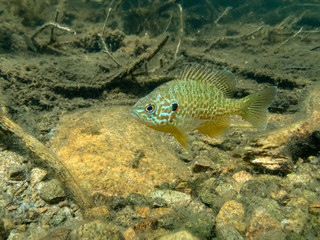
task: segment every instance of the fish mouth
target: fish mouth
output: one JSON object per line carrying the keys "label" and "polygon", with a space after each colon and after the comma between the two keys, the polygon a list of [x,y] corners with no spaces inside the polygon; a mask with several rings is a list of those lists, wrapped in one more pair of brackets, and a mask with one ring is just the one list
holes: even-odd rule
{"label": "fish mouth", "polygon": [[131,111],[131,115],[136,118],[139,118],[139,116],[137,112],[136,111],[135,112],[133,108]]}

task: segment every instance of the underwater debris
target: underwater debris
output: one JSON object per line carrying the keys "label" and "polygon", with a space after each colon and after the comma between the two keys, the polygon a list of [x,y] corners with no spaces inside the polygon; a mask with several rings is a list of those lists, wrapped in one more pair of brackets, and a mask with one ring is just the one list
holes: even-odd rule
{"label": "underwater debris", "polygon": [[91,207],[92,203],[90,197],[86,194],[85,194],[68,170],[62,165],[53,152],[44,145],[34,137],[28,134],[18,125],[13,122],[8,118],[0,110],[0,127],[12,133],[20,139],[26,145],[29,150],[35,154],[48,166],[55,171],[55,172],[60,179],[62,181],[73,196],[75,200],[78,204],[80,208],[85,209]]}
{"label": "underwater debris", "polygon": [[[53,52],[59,54],[63,54],[62,52],[54,48],[50,47],[50,43],[51,44],[57,41],[55,40],[54,35],[54,30],[55,28],[74,34],[76,34],[76,32],[68,27],[64,26],[61,26],[61,25],[57,23],[59,13],[58,9],[56,12],[55,21],[46,23],[39,27],[30,38],[26,36],[25,34],[24,39],[29,49],[35,52],[37,51],[46,52],[46,51]],[[50,37],[50,39],[48,43],[44,45],[40,45],[35,39],[40,33],[51,26]]]}
{"label": "underwater debris", "polygon": [[148,53],[146,53],[139,58],[133,63],[127,67],[126,67],[122,69],[109,80],[109,82],[111,82],[116,81],[120,79],[122,80],[127,76],[131,74],[137,69],[141,67],[144,63],[152,59],[162,48],[166,43],[168,41],[169,37],[168,35],[165,35],[159,42],[155,48],[153,50]]}
{"label": "underwater debris", "polygon": [[222,17],[228,14],[228,12],[233,8],[231,7],[226,7],[226,8],[223,13],[219,16],[218,17],[214,22],[218,27],[219,25],[218,23]]}
{"label": "underwater debris", "polygon": [[112,9],[113,8],[109,8],[107,14],[102,30],[102,31],[98,36],[103,46],[104,50],[104,52],[119,66],[117,67],[121,67],[121,65],[113,56],[109,51],[107,46],[105,42],[102,37],[104,36],[106,29],[106,27],[110,13]]}
{"label": "underwater debris", "polygon": [[[50,43],[52,43],[56,41],[54,34],[54,29],[56,28],[52,28],[50,34]],[[56,14],[54,22],[57,23],[58,21],[58,19],[60,11],[57,9],[56,12]]]}
{"label": "underwater debris", "polygon": [[182,40],[183,36],[183,10],[181,4],[178,4],[179,10],[179,14],[180,18],[179,16],[180,21],[179,28],[179,39],[176,49],[174,57],[175,61],[176,60]]}
{"label": "underwater debris", "polygon": [[301,27],[297,32],[290,37],[288,38],[284,41],[278,46],[277,47],[275,50],[275,52],[278,52],[281,47],[282,47],[288,42],[299,34],[300,34],[303,29],[303,27]]}

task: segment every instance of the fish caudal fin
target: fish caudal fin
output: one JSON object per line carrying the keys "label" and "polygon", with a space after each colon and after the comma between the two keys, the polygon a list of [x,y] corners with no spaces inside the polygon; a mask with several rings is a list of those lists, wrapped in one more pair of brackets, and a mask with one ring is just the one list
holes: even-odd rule
{"label": "fish caudal fin", "polygon": [[273,86],[274,87],[269,87],[265,89],[253,94],[248,96],[243,99],[244,103],[242,110],[240,114],[243,118],[255,127],[263,130],[265,129],[267,125],[268,109],[277,92],[277,87]]}

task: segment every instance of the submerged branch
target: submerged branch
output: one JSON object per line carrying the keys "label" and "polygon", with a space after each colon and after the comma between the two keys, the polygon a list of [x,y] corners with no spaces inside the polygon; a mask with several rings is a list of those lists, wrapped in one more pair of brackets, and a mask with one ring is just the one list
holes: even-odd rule
{"label": "submerged branch", "polygon": [[69,192],[73,195],[74,199],[82,210],[92,207],[92,202],[88,194],[87,194],[81,189],[76,181],[70,173],[60,162],[56,155],[49,149],[34,137],[26,133],[20,126],[16,124],[4,115],[2,111],[0,111],[0,126],[13,134],[17,137],[26,145],[28,149],[41,159],[41,161],[52,169],[53,169],[59,178],[64,184]]}
{"label": "submerged branch", "polygon": [[110,82],[112,82],[116,80],[122,79],[131,74],[137,69],[142,66],[145,62],[151,60],[162,48],[166,43],[169,38],[169,37],[167,34],[158,44],[154,49],[154,50],[149,53],[147,53],[142,56],[136,61],[127,67],[121,70],[111,78]]}

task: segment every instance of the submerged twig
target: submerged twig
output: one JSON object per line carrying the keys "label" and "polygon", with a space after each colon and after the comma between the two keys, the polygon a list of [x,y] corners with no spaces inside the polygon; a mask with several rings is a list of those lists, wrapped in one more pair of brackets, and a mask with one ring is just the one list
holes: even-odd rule
{"label": "submerged twig", "polygon": [[[42,50],[53,52],[59,54],[64,54],[58,50],[52,48],[51,49],[49,45],[55,42],[54,35],[54,30],[55,28],[59,29],[63,31],[69,32],[73,34],[77,34],[75,33],[77,32],[67,27],[61,25],[57,23],[59,12],[57,9],[55,18],[55,22],[49,22],[44,24],[35,31],[33,35],[29,38],[28,36],[24,35],[24,39],[29,49],[35,52],[39,50],[44,51]],[[47,28],[51,28],[49,44],[48,42],[46,45],[42,46],[37,43],[35,39],[42,31],[46,29]]]}
{"label": "submerged twig", "polygon": [[152,59],[161,49],[166,43],[169,38],[169,37],[167,34],[159,43],[155,48],[154,50],[149,53],[147,53],[140,57],[139,59],[129,66],[125,68],[120,70],[117,74],[113,76],[109,82],[111,82],[115,81],[119,79],[122,79],[131,74],[137,69],[142,66],[143,63]]}
{"label": "submerged twig", "polygon": [[106,28],[109,16],[112,9],[113,8],[109,8],[107,14],[104,24],[102,30],[101,35],[103,36],[105,33]]}
{"label": "submerged twig", "polygon": [[32,42],[36,45],[38,44],[35,41],[35,37],[44,30],[49,27],[57,28],[58,29],[69,32],[73,34],[75,34],[77,33],[73,30],[67,27],[59,25],[58,23],[53,22],[50,22],[46,23],[39,28],[31,37]]}
{"label": "submerged twig", "polygon": [[0,127],[1,127],[12,133],[20,139],[29,149],[32,152],[37,156],[48,166],[55,171],[56,174],[73,196],[75,200],[78,204],[80,208],[84,210],[92,206],[92,202],[90,197],[86,194],[84,192],[79,186],[77,182],[70,173],[60,162],[54,153],[52,152],[44,145],[34,137],[28,134],[18,125],[13,122],[8,118],[4,115],[2,111],[0,111]]}
{"label": "submerged twig", "polygon": [[109,51],[105,42],[106,41],[104,41],[102,36],[104,36],[106,28],[106,27],[110,13],[112,9],[113,8],[109,8],[107,14],[104,24],[102,31],[98,36],[99,37],[104,49],[104,52],[119,66],[121,66],[119,62],[115,59]]}
{"label": "submerged twig", "polygon": [[[55,41],[54,32],[54,28],[51,29],[50,39],[50,43],[56,42]],[[56,10],[56,14],[54,22],[57,23],[58,22],[58,18],[59,14],[60,13],[58,9]]]}
{"label": "submerged twig", "polygon": [[205,50],[209,50],[211,49],[216,45],[224,41],[238,39],[246,39],[250,37],[253,37],[253,35],[260,31],[264,26],[265,25],[262,25],[260,26],[256,29],[253,31],[249,33],[244,34],[235,36],[226,36],[219,38],[209,45],[209,47]]}
{"label": "submerged twig", "polygon": [[164,29],[163,33],[165,33],[168,29],[171,23],[172,23],[173,17],[171,16],[168,22],[168,23]]}
{"label": "submerged twig", "polygon": [[231,7],[227,7],[221,15],[219,16],[218,17],[214,22],[218,27],[219,24],[218,23],[222,17],[228,14],[228,12],[233,8]]}
{"label": "submerged twig", "polygon": [[288,29],[292,29],[294,25],[298,23],[308,11],[305,11],[297,17],[295,17],[291,15],[285,18],[282,22],[275,26],[275,29],[282,29],[286,28]]}
{"label": "submerged twig", "polygon": [[301,27],[296,33],[284,41],[276,48],[275,53],[277,51],[289,41],[295,37],[299,34],[300,34],[303,29],[303,27]]}
{"label": "submerged twig", "polygon": [[174,57],[175,60],[177,57],[177,56],[181,43],[183,36],[183,10],[181,4],[178,4],[179,10],[180,21],[179,28],[179,39],[176,49]]}

